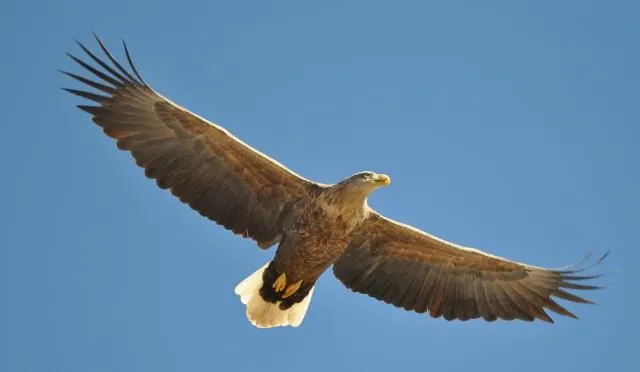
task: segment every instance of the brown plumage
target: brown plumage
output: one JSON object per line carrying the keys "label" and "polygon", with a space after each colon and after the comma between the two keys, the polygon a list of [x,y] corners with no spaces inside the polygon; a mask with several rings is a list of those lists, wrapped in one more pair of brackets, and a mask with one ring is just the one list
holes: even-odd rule
{"label": "brown plumage", "polygon": [[[372,212],[367,220],[354,235],[347,250],[334,264],[333,271],[337,278],[349,288],[402,308],[420,313],[428,312],[433,317],[443,317],[448,320],[467,320],[481,317],[488,321],[521,319],[530,321],[536,319],[553,322],[545,312],[545,308],[562,315],[577,317],[554,301],[551,296],[574,302],[587,303],[591,302],[566,291],[566,289],[590,290],[600,288],[575,282],[596,278],[601,275],[584,276],[574,275],[586,269],[567,268],[554,270],[536,267],[493,256],[478,250],[459,246]],[[606,258],[605,254],[594,265]]]}
{"label": "brown plumage", "polygon": [[367,205],[367,196],[376,189],[389,184],[389,177],[369,172],[358,173],[334,185],[325,185],[307,180],[239,140],[223,128],[202,118],[158,94],[144,81],[133,64],[125,45],[130,71],[119,64],[96,36],[97,43],[112,65],[102,60],[79,42],[80,47],[98,67],[94,67],[74,56],[70,57],[96,77],[96,81],[68,72],[64,74],[100,92],[64,89],[95,104],[77,106],[90,114],[106,135],[116,140],[118,148],[130,152],[145,174],[199,213],[236,234],[253,239],[262,250],[278,244],[274,259],[239,284],[235,290],[247,307],[247,316],[257,327],[296,326],[303,321],[317,278],[332,265],[335,276],[348,288],[405,309],[449,320],[482,318],[486,320],[511,319],[552,321],[545,309],[570,317],[576,317],[553,300],[552,296],[578,303],[590,302],[567,291],[599,288],[576,282],[599,277],[574,275],[585,269],[544,269],[496,257],[478,250],[461,247],[381,216]]}

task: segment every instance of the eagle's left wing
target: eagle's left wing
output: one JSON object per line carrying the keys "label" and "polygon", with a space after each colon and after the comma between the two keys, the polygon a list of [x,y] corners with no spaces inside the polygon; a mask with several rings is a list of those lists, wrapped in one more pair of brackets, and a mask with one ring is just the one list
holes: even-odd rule
{"label": "eagle's left wing", "polygon": [[[334,265],[334,275],[348,288],[402,308],[420,313],[428,312],[433,317],[443,317],[448,320],[467,320],[481,317],[488,321],[493,321],[499,318],[507,320],[519,319],[529,321],[536,319],[553,322],[544,309],[549,309],[559,314],[575,318],[577,317],[554,301],[551,296],[578,303],[592,303],[566,291],[566,289],[583,290],[601,288],[575,283],[578,281],[595,278],[601,275],[584,276],[575,274],[583,270],[567,268],[554,270],[531,266],[490,255],[479,250],[458,246],[406,225],[391,220],[371,210],[367,220],[344,254]],[[597,263],[606,258],[605,254]]]}

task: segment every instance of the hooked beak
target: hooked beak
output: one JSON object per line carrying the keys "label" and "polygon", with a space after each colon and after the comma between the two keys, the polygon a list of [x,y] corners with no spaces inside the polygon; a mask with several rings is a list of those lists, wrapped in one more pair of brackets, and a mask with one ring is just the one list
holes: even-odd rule
{"label": "hooked beak", "polygon": [[384,174],[379,174],[375,177],[375,181],[377,185],[378,184],[382,186],[388,186],[391,182],[391,181],[390,177]]}

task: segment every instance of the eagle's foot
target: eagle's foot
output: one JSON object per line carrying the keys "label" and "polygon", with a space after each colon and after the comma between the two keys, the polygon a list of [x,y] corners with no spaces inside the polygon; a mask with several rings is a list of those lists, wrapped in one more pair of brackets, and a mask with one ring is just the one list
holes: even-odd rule
{"label": "eagle's foot", "polygon": [[272,287],[277,294],[285,289],[287,280],[286,279],[286,273],[282,273],[275,281],[272,286]]}
{"label": "eagle's foot", "polygon": [[295,283],[288,286],[284,292],[284,293],[282,296],[283,299],[285,299],[289,297],[295,293],[300,287],[302,283],[302,280],[300,280]]}

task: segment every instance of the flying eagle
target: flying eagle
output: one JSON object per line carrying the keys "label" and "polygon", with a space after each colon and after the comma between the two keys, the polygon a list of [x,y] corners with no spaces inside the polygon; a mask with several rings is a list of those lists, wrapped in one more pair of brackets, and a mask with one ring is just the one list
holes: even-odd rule
{"label": "flying eagle", "polygon": [[483,319],[487,321],[518,319],[528,321],[536,319],[553,322],[545,309],[573,318],[577,317],[554,301],[553,297],[579,303],[592,303],[567,291],[596,289],[600,287],[576,283],[601,276],[576,274],[593,266],[578,269],[574,266],[557,269],[547,269],[512,261],[477,250],[454,244],[407,225],[389,219],[368,206],[367,197],[373,191],[390,184],[388,175],[361,171],[333,185],[322,184],[303,178],[235,137],[225,129],[191,112],[159,94],[144,81],[134,65],[126,45],[123,43],[130,70],[118,63],[96,35],[96,42],[109,60],[101,59],[78,41],[79,46],[96,65],[91,65],[68,53],[74,61],[94,75],[94,80],[66,71],[62,73],[98,91],[64,89],[70,93],[95,102],[91,105],[78,105],[80,109],[87,112],[106,135],[116,140],[118,148],[129,152],[148,177],[202,215],[236,234],[253,239],[261,249],[278,246],[273,259],[237,285],[234,290],[246,307],[246,316],[256,327],[299,326],[305,316],[317,279],[332,265],[334,274],[346,287],[406,310],[452,320]]}

